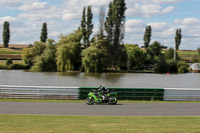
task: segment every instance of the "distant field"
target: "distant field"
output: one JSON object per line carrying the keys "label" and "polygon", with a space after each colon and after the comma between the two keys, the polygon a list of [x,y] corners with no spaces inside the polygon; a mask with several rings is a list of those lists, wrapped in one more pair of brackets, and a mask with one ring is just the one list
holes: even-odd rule
{"label": "distant field", "polygon": [[190,50],[186,51],[188,50],[182,51],[184,50],[179,50],[178,52],[177,50],[179,57],[181,57],[182,60],[187,62],[191,62],[189,61],[191,60],[193,56],[198,55],[198,51],[197,50],[193,50],[189,51]]}
{"label": "distant field", "polygon": [[[30,45],[23,44],[25,45],[19,44],[9,44],[8,48],[11,48],[20,49],[26,48]],[[2,44],[0,44],[0,47],[2,47]]]}
{"label": "distant field", "polygon": [[0,54],[0,59],[3,60],[11,59],[14,60],[21,60],[21,54]]}
{"label": "distant field", "polygon": [[[15,63],[24,63],[24,61],[22,60],[12,60],[14,64]],[[5,64],[6,62],[6,60],[0,60],[0,64]]]}
{"label": "distant field", "polygon": [[17,60],[21,59],[21,54],[23,49],[19,48],[21,49],[13,48],[0,48],[0,59],[5,59],[3,60],[10,59],[19,59]]}
{"label": "distant field", "polygon": [[[2,48],[1,46],[3,45],[0,45],[0,55],[0,59],[4,59],[5,60],[9,58],[11,59],[15,59],[16,61],[16,59],[20,60],[21,58],[21,54],[23,49],[28,47],[30,45],[9,45],[9,48]],[[190,61],[194,55],[198,55],[198,51],[196,50],[179,50],[177,51],[179,56],[182,60],[186,62],[190,62]]]}
{"label": "distant field", "polygon": [[4,48],[0,48],[0,54],[21,54],[22,53],[22,49],[16,49]]}

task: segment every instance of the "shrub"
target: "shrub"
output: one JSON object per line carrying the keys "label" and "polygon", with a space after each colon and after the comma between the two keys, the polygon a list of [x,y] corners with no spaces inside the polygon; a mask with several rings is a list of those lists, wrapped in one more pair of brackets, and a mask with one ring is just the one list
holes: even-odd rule
{"label": "shrub", "polygon": [[6,65],[10,65],[14,62],[10,59],[7,59],[6,64]]}
{"label": "shrub", "polygon": [[178,69],[178,73],[184,73],[188,72],[188,70],[186,66],[180,66]]}
{"label": "shrub", "polygon": [[187,63],[180,61],[177,63],[178,71],[178,73],[184,73],[188,72],[188,69],[189,65]]}
{"label": "shrub", "polygon": [[29,65],[23,64],[12,64],[10,67],[10,69],[30,69]]}
{"label": "shrub", "polygon": [[156,69],[156,72],[161,73],[166,73],[170,71],[170,66],[169,65],[164,58],[161,58],[158,62]]}
{"label": "shrub", "polygon": [[9,69],[9,66],[5,64],[0,64],[0,69]]}
{"label": "shrub", "polygon": [[169,65],[169,72],[177,72],[177,62],[175,60],[171,59],[172,60],[167,60],[167,64]]}

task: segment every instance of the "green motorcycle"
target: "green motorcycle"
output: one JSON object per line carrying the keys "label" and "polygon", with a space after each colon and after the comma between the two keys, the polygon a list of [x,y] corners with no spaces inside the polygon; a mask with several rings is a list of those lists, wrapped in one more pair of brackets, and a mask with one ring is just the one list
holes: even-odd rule
{"label": "green motorcycle", "polygon": [[117,99],[115,96],[117,95],[117,92],[108,93],[106,97],[100,92],[98,92],[94,90],[94,91],[89,93],[87,98],[86,100],[86,104],[91,105],[93,105],[95,103],[103,103],[101,104],[105,103],[112,104],[116,104],[118,100]]}

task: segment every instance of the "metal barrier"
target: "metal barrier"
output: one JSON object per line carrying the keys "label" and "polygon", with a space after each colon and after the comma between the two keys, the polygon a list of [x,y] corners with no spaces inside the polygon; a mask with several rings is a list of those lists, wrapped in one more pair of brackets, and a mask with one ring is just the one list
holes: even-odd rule
{"label": "metal barrier", "polygon": [[0,98],[5,98],[22,99],[78,99],[79,97],[79,87],[62,87],[42,86],[20,86],[4,85],[0,85]]}
{"label": "metal barrier", "polygon": [[[116,92],[118,93],[117,98],[121,100],[163,100],[164,93],[164,89],[162,88],[107,88],[112,92]],[[86,87],[80,87],[79,94],[79,99],[84,99],[86,98],[88,93],[91,91],[98,88]]]}
{"label": "metal barrier", "polygon": [[[87,96],[89,92],[94,90],[98,88],[94,87],[74,87],[48,86],[20,86],[4,85],[0,85],[0,98],[24,99],[75,99],[86,99]],[[116,92],[118,93],[117,98],[120,100],[158,100],[163,101],[161,100],[168,101],[200,101],[200,89],[188,88],[107,88],[112,92]]]}
{"label": "metal barrier", "polygon": [[200,89],[190,88],[165,88],[164,91],[165,89],[164,94],[164,101],[200,101]]}

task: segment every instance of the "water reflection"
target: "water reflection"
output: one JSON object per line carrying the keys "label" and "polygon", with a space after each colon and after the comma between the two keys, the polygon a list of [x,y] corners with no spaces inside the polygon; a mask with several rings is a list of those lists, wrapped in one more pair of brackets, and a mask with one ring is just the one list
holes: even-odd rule
{"label": "water reflection", "polygon": [[0,84],[3,85],[27,85],[40,86],[40,85],[47,86],[72,86],[91,87],[95,87],[99,85],[103,85],[109,87],[132,87],[163,88],[200,88],[200,83],[199,85],[200,77],[200,73],[177,74],[165,75],[167,74],[152,74],[130,73],[99,73],[87,74],[79,72],[64,72],[66,73],[58,72],[27,72],[20,70],[0,70]]}
{"label": "water reflection", "polygon": [[75,72],[77,71],[73,72],[57,72],[58,75],[63,76],[70,76],[79,77],[81,72],[77,72],[79,71]]}

